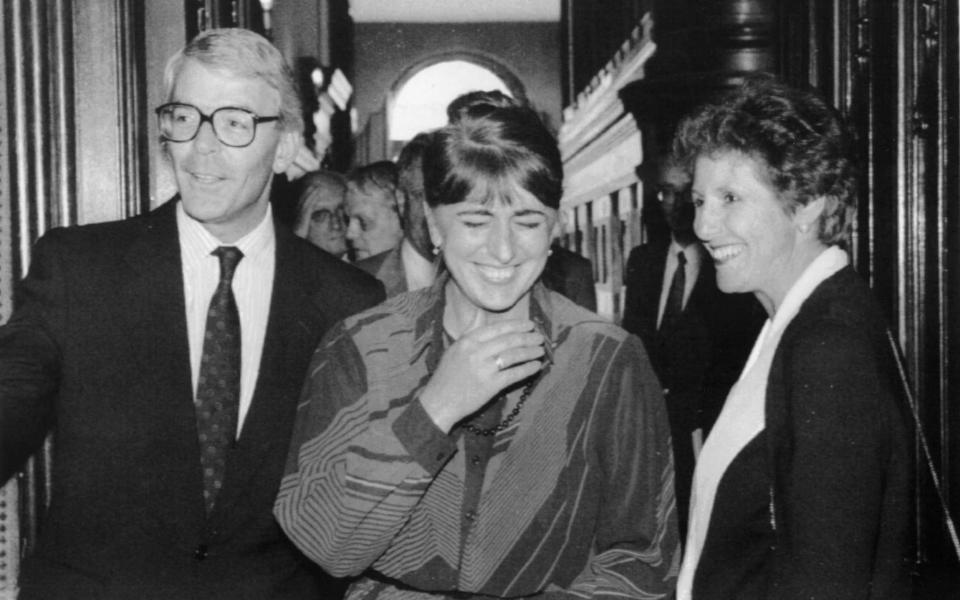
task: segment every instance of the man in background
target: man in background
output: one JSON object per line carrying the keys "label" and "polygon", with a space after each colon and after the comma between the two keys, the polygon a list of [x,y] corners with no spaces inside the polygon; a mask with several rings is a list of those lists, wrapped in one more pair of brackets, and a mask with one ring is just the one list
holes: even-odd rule
{"label": "man in background", "polygon": [[384,284],[388,298],[401,293],[430,286],[436,277],[436,265],[427,229],[424,205],[422,154],[430,139],[430,133],[420,133],[408,142],[402,149],[397,161],[398,177],[398,195],[403,232],[403,237],[400,243],[395,247],[357,262],[356,266],[372,274]]}
{"label": "man in background", "polygon": [[681,540],[685,540],[692,476],[699,447],[719,413],[729,389],[738,377],[766,315],[751,294],[723,294],[716,286],[715,267],[693,232],[694,209],[690,195],[691,176],[668,157],[659,165],[657,186],[660,206],[670,233],[632,250],[627,262],[625,278],[626,290],[622,327],[641,338],[664,390],[673,443],[676,476],[675,485]]}
{"label": "man in background", "polygon": [[349,218],[347,236],[356,260],[363,259],[391,249],[398,246],[403,237],[399,211],[397,166],[392,161],[379,161],[353,170],[347,175],[348,183],[346,211]]}
{"label": "man in background", "polygon": [[0,331],[0,478],[7,480],[54,430],[52,492],[35,551],[22,562],[20,600],[99,599],[311,599],[336,596],[337,586],[309,563],[283,535],[272,514],[304,374],[318,340],[335,322],[384,298],[380,283],[276,225],[268,200],[272,175],[288,168],[300,144],[302,126],[298,96],[283,57],[266,39],[246,29],[204,31],[171,59],[165,71],[165,102],[157,111],[162,142],[180,194],[149,214],[119,222],[51,230],[35,246],[30,272],[21,285],[12,319]]}

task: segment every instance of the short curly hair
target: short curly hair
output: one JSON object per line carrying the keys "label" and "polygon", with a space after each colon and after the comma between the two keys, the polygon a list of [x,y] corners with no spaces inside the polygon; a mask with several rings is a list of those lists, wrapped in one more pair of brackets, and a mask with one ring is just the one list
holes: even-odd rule
{"label": "short curly hair", "polygon": [[691,174],[697,158],[733,151],[744,154],[758,161],[765,169],[768,181],[789,213],[816,198],[825,198],[825,206],[819,220],[818,239],[825,244],[847,247],[856,212],[856,169],[850,157],[850,139],[839,115],[815,92],[791,87],[769,76],[756,76],[747,79],[742,86],[722,97],[719,101],[702,106],[680,123],[674,136],[672,154]]}

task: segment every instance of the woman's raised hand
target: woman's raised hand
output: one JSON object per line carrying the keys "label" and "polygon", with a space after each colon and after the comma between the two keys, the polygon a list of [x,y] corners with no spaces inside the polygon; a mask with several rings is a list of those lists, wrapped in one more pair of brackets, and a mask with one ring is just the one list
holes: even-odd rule
{"label": "woman's raised hand", "polygon": [[460,421],[480,409],[500,391],[535,374],[541,369],[544,352],[544,336],[535,329],[533,321],[526,319],[506,320],[483,325],[483,311],[478,311],[474,322],[468,330],[446,350],[435,372],[422,391],[420,401],[427,413],[441,430],[448,432]]}

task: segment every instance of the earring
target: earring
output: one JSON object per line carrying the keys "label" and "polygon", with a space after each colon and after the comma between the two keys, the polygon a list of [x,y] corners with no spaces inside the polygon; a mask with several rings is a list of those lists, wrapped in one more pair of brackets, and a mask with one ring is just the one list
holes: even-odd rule
{"label": "earring", "polygon": [[432,249],[432,253],[436,256],[440,255],[441,249],[441,248],[439,244],[435,244]]}
{"label": "earring", "polygon": [[808,233],[810,229],[810,225],[805,223],[800,225],[799,228],[800,233],[804,234]]}
{"label": "earring", "polygon": [[549,247],[547,255],[550,256],[554,255],[553,254],[553,249]]}

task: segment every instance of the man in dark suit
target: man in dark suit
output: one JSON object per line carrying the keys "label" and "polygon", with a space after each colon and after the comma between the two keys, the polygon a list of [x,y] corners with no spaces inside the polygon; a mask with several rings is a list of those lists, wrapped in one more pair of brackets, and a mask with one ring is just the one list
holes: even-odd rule
{"label": "man in dark suit", "polygon": [[590,260],[555,243],[551,248],[541,279],[546,287],[562,294],[574,302],[591,311],[596,312],[597,308],[596,289],[593,274],[593,268]]}
{"label": "man in dark suit", "polygon": [[658,197],[670,234],[633,249],[628,259],[625,277],[626,291],[622,327],[641,338],[664,390],[673,441],[676,479],[675,484],[681,539],[685,539],[691,484],[698,448],[718,415],[729,389],[738,377],[765,317],[762,309],[751,294],[723,294],[716,286],[714,265],[693,233],[694,209],[689,195],[690,177],[668,159],[658,170]]}
{"label": "man in dark suit", "polygon": [[180,195],[147,215],[120,222],[52,230],[38,242],[12,318],[0,331],[0,477],[7,479],[54,429],[52,493],[35,551],[22,562],[21,600],[81,598],[114,599],[309,599],[331,597],[335,585],[307,561],[282,534],[272,514],[302,382],[314,347],[333,322],[384,298],[380,283],[275,225],[268,201],[272,174],[284,171],[297,150],[302,125],[295,87],[279,52],[257,33],[237,29],[206,31],[171,59],[166,72],[167,103],[157,110],[163,142]]}
{"label": "man in dark suit", "polygon": [[355,265],[377,277],[384,285],[388,297],[431,285],[435,279],[437,264],[432,253],[432,246],[427,229],[424,204],[422,152],[432,138],[430,132],[423,132],[411,139],[401,150],[396,166],[397,174],[396,196],[402,228],[402,237],[399,244],[390,249],[357,261]]}

